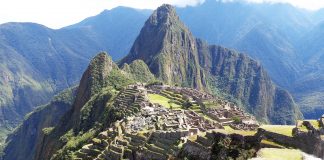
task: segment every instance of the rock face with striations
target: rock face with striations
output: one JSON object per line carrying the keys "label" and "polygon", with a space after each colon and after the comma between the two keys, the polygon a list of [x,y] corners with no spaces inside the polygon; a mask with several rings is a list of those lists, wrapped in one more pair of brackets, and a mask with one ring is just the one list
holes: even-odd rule
{"label": "rock face with striations", "polygon": [[297,118],[301,117],[301,114],[291,95],[286,91],[277,87],[272,81],[264,69],[259,63],[245,55],[225,48],[220,46],[208,45],[205,41],[195,38],[187,28],[180,20],[172,6],[168,5],[163,5],[156,10],[146,22],[135,42],[130,52],[120,63],[129,63],[135,60],[140,59],[147,63],[152,73],[165,82],[172,84],[177,84],[210,91],[216,94],[220,93],[232,96],[244,105],[247,111],[254,114],[259,120],[279,124],[293,124]]}

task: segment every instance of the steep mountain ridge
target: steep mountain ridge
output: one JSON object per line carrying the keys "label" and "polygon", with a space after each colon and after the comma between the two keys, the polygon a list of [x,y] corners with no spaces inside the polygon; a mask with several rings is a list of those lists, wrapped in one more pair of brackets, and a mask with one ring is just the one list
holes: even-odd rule
{"label": "steep mountain ridge", "polygon": [[58,95],[54,97],[49,104],[42,106],[38,107],[34,112],[30,113],[24,121],[7,139],[7,144],[4,153],[3,159],[33,159],[35,155],[37,146],[39,146],[46,135],[48,135],[58,123],[64,114],[69,110],[70,110],[76,93],[77,88],[75,86],[74,88],[70,88],[63,91]]}
{"label": "steep mountain ridge", "polygon": [[[137,72],[133,72],[129,73],[125,70],[119,69],[118,67],[106,53],[100,53],[95,57],[94,57],[87,69],[84,73],[77,91],[75,100],[70,110],[65,113],[61,120],[49,135],[45,137],[41,145],[37,146],[34,159],[48,159],[53,156],[59,159],[63,156],[68,156],[68,153],[64,153],[61,151],[72,150],[83,142],[78,142],[81,143],[69,148],[62,148],[66,143],[66,141],[62,141],[60,137],[63,137],[68,134],[70,136],[80,136],[86,133],[91,135],[96,134],[92,131],[104,126],[108,126],[113,122],[123,117],[123,111],[110,105],[116,96],[118,90],[120,90],[128,84],[137,82],[131,77],[137,74]],[[153,75],[149,71],[147,66],[143,66],[144,62],[136,61],[129,66],[138,67],[131,71],[142,71],[143,74],[136,76],[142,76],[142,81],[136,81],[139,82],[148,82],[152,80]],[[107,114],[113,114],[108,116]]]}
{"label": "steep mountain ridge", "polygon": [[[295,123],[296,119],[301,116],[297,106],[288,92],[275,86],[266,72],[260,64],[246,56],[219,46],[209,46],[206,42],[194,38],[178,17],[173,7],[169,5],[164,5],[156,10],[146,22],[135,42],[130,52],[120,63],[129,63],[137,59],[141,59],[147,63],[152,73],[162,80],[170,84],[177,84],[201,89],[218,90],[232,96],[240,101],[247,110],[252,113],[258,118],[266,122],[289,124]],[[288,113],[288,116],[283,113]]]}
{"label": "steep mountain ridge", "polygon": [[20,123],[23,119],[24,115],[33,110],[35,106],[45,104],[56,94],[65,88],[70,87],[78,83],[82,74],[94,53],[104,50],[110,51],[114,60],[124,56],[128,51],[137,33],[136,30],[140,28],[146,19],[148,14],[146,10],[138,10],[124,7],[120,7],[115,9],[105,11],[95,17],[91,17],[77,24],[57,30],[51,29],[39,24],[31,23],[8,23],[0,25],[0,109],[0,124],[2,132],[0,134],[1,144],[7,133]]}
{"label": "steep mountain ridge", "polygon": [[[153,74],[154,74],[159,78],[167,83],[175,83],[187,86],[193,86],[197,88],[202,88],[200,76],[200,69],[198,63],[198,57],[195,44],[195,39],[186,27],[180,22],[178,17],[175,12],[175,8],[170,6],[166,6],[155,11],[146,22],[134,44],[130,51],[131,54],[122,59],[120,63],[129,63],[136,59],[140,59],[147,63]],[[194,74],[190,73],[189,71],[196,73]]]}

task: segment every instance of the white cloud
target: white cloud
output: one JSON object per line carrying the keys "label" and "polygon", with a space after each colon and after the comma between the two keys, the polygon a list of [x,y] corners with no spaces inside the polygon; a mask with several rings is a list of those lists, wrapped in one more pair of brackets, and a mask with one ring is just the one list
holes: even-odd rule
{"label": "white cloud", "polygon": [[324,7],[324,0],[245,0],[249,2],[262,3],[266,2],[269,3],[289,3],[297,7],[312,10],[316,10]]}
{"label": "white cloud", "polygon": [[[162,4],[166,3],[171,4],[182,7],[189,5],[192,6],[199,4],[206,0],[0,0],[0,23],[11,22],[34,22],[42,24],[54,28],[58,28],[78,22],[87,17],[98,14],[100,12],[105,9],[110,9],[119,6],[127,6],[131,7],[144,9],[145,8],[150,9],[154,9]],[[324,6],[324,0],[244,0],[250,2],[255,2],[259,3],[264,2],[287,2],[299,7],[304,8],[313,9],[317,9]],[[236,0],[224,0],[227,1],[238,1]]]}
{"label": "white cloud", "polygon": [[46,25],[47,26],[55,28],[59,28],[64,26],[78,22],[85,18],[99,13],[105,9],[110,9],[119,6],[127,6],[136,8],[147,9],[154,9],[162,4],[166,3],[171,4],[182,7],[189,5],[195,5],[200,3],[205,0],[0,0],[0,23],[11,22],[34,22]]}

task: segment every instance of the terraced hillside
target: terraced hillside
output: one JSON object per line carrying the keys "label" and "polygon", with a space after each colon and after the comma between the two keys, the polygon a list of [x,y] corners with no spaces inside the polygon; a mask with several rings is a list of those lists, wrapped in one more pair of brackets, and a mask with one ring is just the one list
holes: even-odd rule
{"label": "terraced hillside", "polygon": [[[159,82],[137,81],[130,77],[139,73],[120,69],[106,53],[100,53],[91,63],[84,75],[76,92],[75,98],[65,97],[69,99],[74,99],[71,109],[61,116],[60,120],[49,126],[40,121],[38,125],[47,127],[37,130],[43,141],[31,139],[37,145],[33,148],[14,146],[26,146],[26,141],[21,141],[22,135],[13,136],[8,142],[12,148],[7,148],[6,153],[22,153],[17,156],[13,154],[5,156],[4,159],[13,159],[18,160],[23,159],[29,154],[34,159],[51,159],[55,160],[84,159],[163,159],[248,159],[257,156],[259,151],[266,155],[261,148],[270,148],[285,149],[296,148],[307,153],[322,157],[322,149],[323,119],[319,121],[310,120],[297,123],[297,126],[275,126],[271,125],[259,127],[259,122],[252,116],[239,107],[234,103],[220,97],[198,89],[168,85]],[[24,123],[16,133],[26,133],[25,128],[29,129],[34,127],[29,123]],[[138,65],[138,70],[147,71],[146,65]],[[38,114],[31,114],[30,117],[37,119]],[[151,74],[147,72],[148,78],[142,78],[148,80]],[[50,105],[40,110],[46,110]],[[319,146],[315,150],[313,146]],[[29,139],[32,135],[28,135]]]}
{"label": "terraced hillside", "polygon": [[[150,85],[139,84],[135,85],[131,85],[120,91],[112,104],[122,110],[118,112],[123,112],[126,117],[117,121],[89,141],[73,154],[74,159],[95,159],[99,160],[110,159],[166,159],[174,157],[185,157],[190,156],[205,159],[212,157],[212,152],[214,136],[218,134],[231,137],[234,134],[253,137],[256,143],[252,148],[256,152],[260,143],[258,138],[254,135],[257,131],[243,130],[237,130],[228,125],[225,127],[219,122],[206,115],[204,107],[201,103],[194,100],[198,95],[203,96],[209,100],[217,97],[189,88],[173,87],[165,85]],[[191,148],[195,148],[201,154],[191,153]],[[245,156],[251,157],[253,154]]]}
{"label": "terraced hillside", "polygon": [[[260,158],[269,159],[277,157],[284,159],[302,159],[310,153],[320,157],[321,148],[313,153],[308,147],[298,146],[302,144],[306,146],[317,144],[322,144],[321,140],[317,141],[311,140],[315,137],[304,135],[311,134],[317,135],[324,134],[323,125],[323,121],[319,120],[312,120],[298,121],[297,126],[279,125],[263,125],[253,130],[237,127],[247,122],[241,119],[241,122],[236,122],[234,118],[229,123],[223,123],[210,114],[208,109],[218,109],[222,110],[231,109],[231,103],[214,96],[189,88],[175,87],[164,85],[152,85],[138,84],[136,85],[131,85],[122,90],[115,99],[114,105],[118,106],[132,112],[125,112],[126,117],[117,121],[91,139],[77,151],[73,153],[77,160],[86,159],[104,160],[109,159],[165,159],[180,158],[206,159],[239,158],[244,159],[251,158],[256,156]],[[231,141],[229,149],[225,146],[227,140]],[[204,97],[200,102],[194,100],[199,96]],[[172,109],[172,103],[179,106]],[[280,156],[283,152],[287,153],[285,157]],[[311,141],[305,144],[305,138]],[[250,118],[247,113],[246,118]],[[233,154],[234,150],[238,154]],[[187,105],[188,101],[191,105]],[[132,110],[136,107],[136,111]]]}

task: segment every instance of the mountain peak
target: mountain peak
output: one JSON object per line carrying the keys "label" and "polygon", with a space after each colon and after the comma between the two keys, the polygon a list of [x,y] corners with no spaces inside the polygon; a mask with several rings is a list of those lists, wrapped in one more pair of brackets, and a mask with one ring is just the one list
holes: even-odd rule
{"label": "mountain peak", "polygon": [[164,24],[168,24],[172,23],[172,20],[179,20],[179,18],[176,13],[176,11],[174,7],[168,4],[164,4],[156,9],[153,14],[152,14],[147,22],[157,25]]}
{"label": "mountain peak", "polygon": [[[146,22],[140,33],[132,47],[129,54],[119,64],[130,63],[137,59],[143,60],[149,67],[152,73],[165,82],[171,84],[180,84],[183,86],[193,86],[196,88],[201,88],[200,74],[198,58],[196,44],[196,40],[188,29],[180,20],[173,6],[165,4],[155,10],[148,20]],[[198,77],[192,77],[191,73],[197,73]]]}

